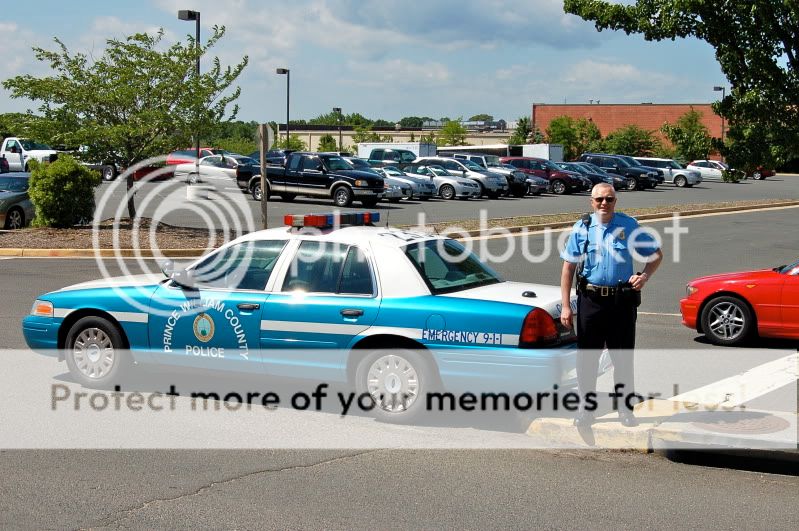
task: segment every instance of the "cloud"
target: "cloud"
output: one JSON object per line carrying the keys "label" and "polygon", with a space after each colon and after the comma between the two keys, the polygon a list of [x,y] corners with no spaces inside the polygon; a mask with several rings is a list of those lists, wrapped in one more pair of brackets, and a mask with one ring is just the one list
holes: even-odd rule
{"label": "cloud", "polygon": [[564,86],[569,88],[569,93],[581,95],[585,99],[604,99],[608,102],[636,102],[657,100],[665,90],[672,92],[688,86],[688,81],[684,78],[660,72],[642,70],[631,64],[619,62],[606,62],[595,60],[583,60],[569,67],[560,74]]}

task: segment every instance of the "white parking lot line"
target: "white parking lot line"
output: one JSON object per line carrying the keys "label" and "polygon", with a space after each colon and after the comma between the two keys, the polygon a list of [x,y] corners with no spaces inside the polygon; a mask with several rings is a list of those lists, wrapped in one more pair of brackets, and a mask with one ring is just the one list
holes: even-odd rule
{"label": "white parking lot line", "polygon": [[638,311],[637,314],[639,315],[660,316],[666,316],[681,317],[681,313],[670,313],[650,312]]}
{"label": "white parking lot line", "polygon": [[735,407],[769,393],[786,385],[796,382],[799,378],[799,353],[795,353],[773,361],[757,366],[742,373],[672,397],[668,400],[679,402],[688,402],[729,407]]}

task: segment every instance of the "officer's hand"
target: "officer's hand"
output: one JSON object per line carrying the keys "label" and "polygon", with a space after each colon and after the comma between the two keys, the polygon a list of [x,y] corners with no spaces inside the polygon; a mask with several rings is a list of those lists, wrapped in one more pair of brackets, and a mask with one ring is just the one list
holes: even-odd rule
{"label": "officer's hand", "polygon": [[569,329],[573,328],[572,322],[573,320],[573,313],[570,306],[565,306],[561,313],[560,319],[562,324]]}
{"label": "officer's hand", "polygon": [[628,281],[632,286],[636,290],[641,290],[644,286],[648,279],[648,275],[644,274],[639,275],[637,274],[633,274]]}

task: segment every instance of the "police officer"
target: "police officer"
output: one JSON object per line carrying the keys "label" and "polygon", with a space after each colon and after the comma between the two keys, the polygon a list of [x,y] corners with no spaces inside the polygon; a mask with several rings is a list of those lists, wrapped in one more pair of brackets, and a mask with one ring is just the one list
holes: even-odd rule
{"label": "police officer", "polygon": [[[575,425],[581,428],[593,424],[596,406],[596,385],[599,357],[604,347],[608,348],[614,368],[618,412],[621,423],[626,426],[637,426],[631,407],[635,404],[626,399],[634,392],[633,350],[635,343],[635,331],[640,292],[657,269],[663,257],[662,252],[652,235],[641,230],[636,219],[615,210],[617,198],[613,186],[601,182],[592,188],[591,199],[593,214],[585,216],[575,224],[566,246],[561,256],[564,260],[561,278],[562,311],[561,323],[569,328],[576,324],[579,350],[577,365],[578,389],[581,399]],[[570,304],[570,296],[577,270],[578,309],[575,323]],[[633,255],[646,262],[642,272],[635,273]]]}

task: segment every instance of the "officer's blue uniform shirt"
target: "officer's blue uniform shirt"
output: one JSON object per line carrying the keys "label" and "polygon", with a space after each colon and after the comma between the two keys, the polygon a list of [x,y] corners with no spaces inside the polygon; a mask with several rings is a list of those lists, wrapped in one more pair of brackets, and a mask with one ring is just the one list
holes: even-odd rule
{"label": "officer's blue uniform shirt", "polygon": [[615,286],[620,282],[627,282],[634,273],[634,260],[632,250],[643,258],[655,254],[660,247],[653,236],[642,229],[635,218],[616,211],[608,224],[603,225],[598,221],[596,213],[591,215],[591,222],[587,232],[581,219],[573,227],[571,235],[561,256],[564,260],[573,263],[579,263],[583,254],[584,244],[588,235],[588,246],[583,273],[589,283],[601,286]]}

